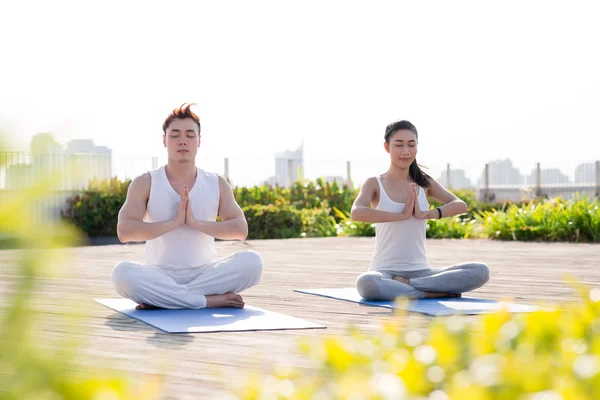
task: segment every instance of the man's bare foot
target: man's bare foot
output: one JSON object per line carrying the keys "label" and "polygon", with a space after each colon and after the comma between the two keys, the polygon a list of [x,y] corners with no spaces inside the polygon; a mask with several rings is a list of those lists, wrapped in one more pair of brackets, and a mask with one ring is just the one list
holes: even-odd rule
{"label": "man's bare foot", "polygon": [[141,303],[135,308],[138,310],[148,310],[161,309],[163,308],[159,307],[145,303]]}
{"label": "man's bare foot", "polygon": [[410,280],[405,278],[403,278],[399,276],[394,276],[392,279],[403,283],[408,285],[410,284]]}
{"label": "man's bare foot", "polygon": [[206,297],[207,301],[206,308],[243,308],[245,304],[242,297],[238,294],[231,292],[226,293],[217,295],[207,295]]}
{"label": "man's bare foot", "polygon": [[448,297],[452,298],[461,297],[461,293],[454,293],[436,292],[424,292],[425,296],[423,297],[428,298],[441,298]]}

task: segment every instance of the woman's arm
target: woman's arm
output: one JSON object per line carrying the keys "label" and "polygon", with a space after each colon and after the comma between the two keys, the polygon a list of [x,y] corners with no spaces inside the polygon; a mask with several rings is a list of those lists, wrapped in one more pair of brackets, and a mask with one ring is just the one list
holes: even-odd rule
{"label": "woman's arm", "polygon": [[351,218],[356,221],[362,222],[381,223],[399,221],[409,219],[412,215],[415,202],[415,196],[409,192],[409,196],[404,209],[401,213],[395,213],[374,209],[370,207],[370,203],[375,197],[378,185],[377,180],[372,177],[367,180],[363,185],[358,195],[353,204],[351,211]]}
{"label": "woman's arm", "polygon": [[[427,191],[427,196],[438,200],[444,204],[443,206],[439,207],[441,212],[441,217],[444,218],[462,214],[467,212],[468,210],[466,203],[444,188],[434,179],[430,177],[430,186]],[[419,210],[418,203],[417,201],[415,208],[415,218],[426,219],[435,219],[439,218],[439,213],[437,209],[432,209],[424,211]]]}

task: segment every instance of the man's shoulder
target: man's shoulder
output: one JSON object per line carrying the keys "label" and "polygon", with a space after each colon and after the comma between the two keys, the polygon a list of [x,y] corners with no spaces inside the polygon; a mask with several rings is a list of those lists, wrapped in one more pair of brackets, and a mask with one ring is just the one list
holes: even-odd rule
{"label": "man's shoulder", "polygon": [[225,177],[221,176],[222,175],[215,174],[217,178],[216,177],[218,184],[220,194],[221,193],[227,192],[231,193],[233,190],[231,186]]}
{"label": "man's shoulder", "polygon": [[135,182],[139,184],[150,183],[151,181],[151,172],[149,171],[147,172],[145,172],[137,176],[133,179],[132,183]]}
{"label": "man's shoulder", "polygon": [[219,186],[228,185],[228,181],[221,175],[217,173],[206,171],[198,167],[197,166],[198,172],[198,173],[202,178],[210,180],[219,184]]}
{"label": "man's shoulder", "polygon": [[197,167],[198,172],[199,176],[200,174],[204,177],[216,179],[218,176],[219,178],[219,174],[208,171],[205,170],[199,167]]}
{"label": "man's shoulder", "polygon": [[149,191],[151,184],[151,176],[150,172],[146,172],[138,176],[133,179],[130,185],[130,191],[141,192],[143,193]]}

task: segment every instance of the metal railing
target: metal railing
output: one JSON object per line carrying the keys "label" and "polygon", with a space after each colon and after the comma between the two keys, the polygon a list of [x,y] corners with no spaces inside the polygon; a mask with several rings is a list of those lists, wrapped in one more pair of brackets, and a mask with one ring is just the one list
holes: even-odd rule
{"label": "metal railing", "polygon": [[[91,180],[105,180],[115,177],[121,180],[130,179],[166,163],[166,157],[113,154],[34,154],[22,152],[0,152],[0,195],[9,195],[14,191],[31,186],[40,179],[49,179],[51,191],[56,192],[38,207],[37,215],[45,218],[52,215],[59,215],[66,205],[65,200],[74,194],[87,189]],[[523,173],[506,160],[487,163],[479,168],[471,166],[470,173],[451,164],[426,171],[447,188],[475,190],[479,200],[488,202],[519,201],[539,197],[557,197],[571,198],[577,193],[600,198],[600,161],[579,163],[572,175],[555,168],[545,168],[539,163],[532,164],[531,173]],[[198,156],[197,165],[203,169],[223,175],[234,186],[274,185],[287,186],[298,180],[322,177],[328,182],[335,182],[355,187],[361,184],[369,177],[384,172],[388,167],[389,160],[357,160],[339,161],[307,158],[301,159],[277,159],[273,157],[238,157],[230,158]]]}

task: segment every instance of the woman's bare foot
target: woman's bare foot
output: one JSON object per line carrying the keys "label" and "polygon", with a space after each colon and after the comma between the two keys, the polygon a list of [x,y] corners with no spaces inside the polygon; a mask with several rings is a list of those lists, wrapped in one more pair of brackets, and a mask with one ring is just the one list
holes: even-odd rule
{"label": "woman's bare foot", "polygon": [[159,307],[145,303],[141,303],[135,308],[138,310],[148,310],[161,309],[163,308]]}
{"label": "woman's bare foot", "polygon": [[245,304],[242,297],[238,294],[231,292],[226,293],[217,295],[207,295],[206,297],[207,301],[206,308],[243,308]]}
{"label": "woman's bare foot", "polygon": [[423,297],[428,298],[440,298],[449,297],[453,298],[457,297],[461,297],[461,293],[455,293],[435,292],[424,292],[425,296]]}
{"label": "woman's bare foot", "polygon": [[392,279],[403,283],[408,285],[410,284],[410,280],[405,278],[403,278],[399,276],[394,276]]}

